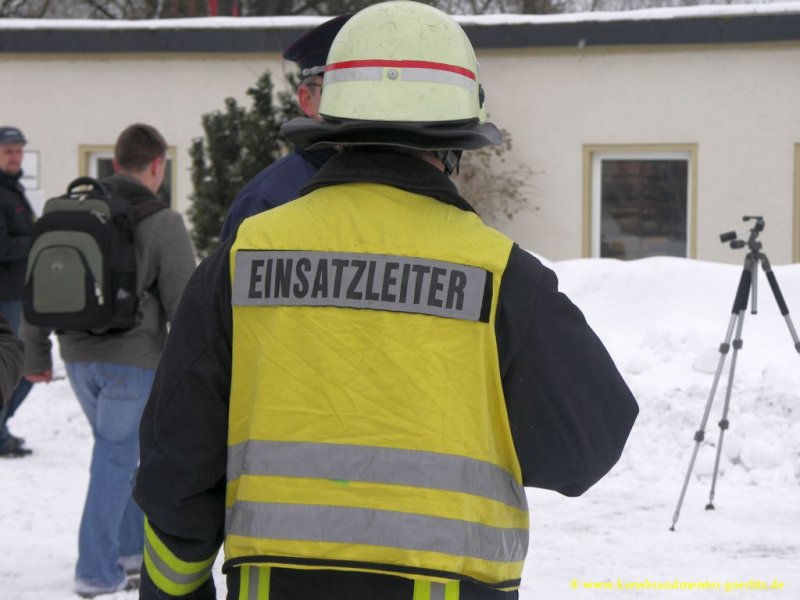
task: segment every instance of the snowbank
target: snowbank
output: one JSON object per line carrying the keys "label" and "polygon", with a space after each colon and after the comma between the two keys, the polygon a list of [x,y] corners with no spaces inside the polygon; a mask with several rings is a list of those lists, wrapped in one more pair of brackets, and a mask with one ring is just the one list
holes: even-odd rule
{"label": "snowbank", "polygon": [[[581,260],[549,263],[559,276],[561,288],[582,308],[590,324],[604,340],[640,403],[641,413],[622,458],[611,474],[580,498],[570,499],[539,490],[528,491],[532,513],[532,542],[520,597],[524,600],[615,597],[630,598],[753,598],[765,590],[767,598],[800,599],[800,359],[762,273],[759,284],[759,315],[747,314],[734,382],[727,433],[713,513],[702,510],[707,501],[727,372],[722,377],[676,532],[668,531],[719,357],[717,348],[724,339],[741,267],[670,258],[656,258],[637,261]],[[0,532],[0,598],[7,600],[74,600],[71,590],[78,524],[88,475],[91,434],[65,380],[37,387],[11,424],[15,432],[25,436],[36,454],[23,460],[0,462]],[[800,264],[774,267],[789,308],[800,312]],[[136,595],[122,593],[109,597],[129,600]],[[220,591],[225,586],[217,570]]]}

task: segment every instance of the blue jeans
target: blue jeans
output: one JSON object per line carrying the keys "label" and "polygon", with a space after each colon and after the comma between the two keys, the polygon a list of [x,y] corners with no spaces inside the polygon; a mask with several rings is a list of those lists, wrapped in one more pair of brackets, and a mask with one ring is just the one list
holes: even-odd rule
{"label": "blue jeans", "polygon": [[[14,414],[30,391],[32,384],[27,380],[22,378],[12,393],[7,402],[0,410],[0,448],[10,440],[11,435],[7,427],[7,422]],[[20,326],[22,310],[22,301],[0,301],[0,313],[8,322],[11,330],[18,335]]]}
{"label": "blue jeans", "polygon": [[76,568],[76,578],[101,587],[111,587],[122,581],[124,573],[118,562],[119,557],[142,553],[144,541],[143,514],[132,499],[132,490],[139,457],[139,424],[153,381],[155,370],[113,363],[89,362],[64,364],[70,383],[92,428],[94,443],[90,471],[90,480],[79,532],[79,556]]}

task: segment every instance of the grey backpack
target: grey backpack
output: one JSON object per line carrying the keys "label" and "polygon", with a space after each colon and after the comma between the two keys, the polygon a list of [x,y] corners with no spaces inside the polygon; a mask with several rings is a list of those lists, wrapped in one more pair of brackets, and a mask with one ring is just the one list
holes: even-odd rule
{"label": "grey backpack", "polygon": [[135,221],[133,206],[126,200],[112,195],[95,179],[81,177],[69,184],[66,194],[46,201],[42,216],[34,224],[32,247],[29,253],[25,285],[24,309],[25,319],[31,324],[59,331],[83,331],[99,334],[128,330],[136,323],[138,298],[136,292],[136,265],[134,239]]}

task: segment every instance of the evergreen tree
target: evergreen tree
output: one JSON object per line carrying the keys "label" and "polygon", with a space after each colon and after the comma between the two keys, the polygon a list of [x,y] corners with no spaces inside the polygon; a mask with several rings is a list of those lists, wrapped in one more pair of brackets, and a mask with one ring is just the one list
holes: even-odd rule
{"label": "evergreen tree", "polygon": [[[280,124],[298,113],[291,93],[282,92],[276,95],[269,71],[266,71],[246,93],[253,99],[249,109],[239,106],[234,98],[225,99],[225,109],[203,115],[202,122],[205,136],[194,140],[190,149],[193,191],[188,216],[192,224],[192,235],[197,253],[202,259],[218,246],[220,229],[232,201],[244,185],[263,169],[282,156],[287,150],[287,144],[279,131]],[[295,85],[295,81],[290,76],[290,84]]]}

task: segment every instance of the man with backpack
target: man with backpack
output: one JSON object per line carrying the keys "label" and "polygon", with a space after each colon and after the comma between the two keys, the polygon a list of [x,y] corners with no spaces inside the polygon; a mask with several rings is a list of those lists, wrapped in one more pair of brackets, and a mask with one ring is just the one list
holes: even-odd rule
{"label": "man with backpack", "polygon": [[[7,320],[12,332],[16,335],[20,326],[26,257],[30,248],[33,224],[33,211],[25,196],[24,189],[19,181],[22,175],[22,162],[26,138],[18,128],[3,125],[0,129],[0,315]],[[30,391],[31,383],[23,379],[16,387],[0,409],[0,457],[9,458],[23,457],[31,454],[31,450],[25,446],[22,438],[12,435],[6,424]]]}
{"label": "man with backpack", "polygon": [[[133,124],[120,134],[115,147],[115,175],[101,182],[111,197],[123,199],[132,206],[134,223],[136,318],[131,328],[82,331],[80,324],[70,327],[68,321],[56,328],[60,350],[71,385],[90,423],[94,437],[89,487],[79,532],[79,555],[75,576],[75,590],[80,596],[91,597],[137,586],[138,579],[130,577],[141,568],[143,548],[143,515],[130,496],[139,456],[138,431],[140,418],[149,394],[159,356],[167,334],[166,323],[172,321],[184,288],[196,264],[189,236],[181,216],[155,195],[164,178],[167,145],[160,133],[149,125]],[[23,338],[27,345],[25,372],[31,382],[49,382],[52,378],[50,328],[33,326],[29,323],[36,314],[36,292],[34,288],[26,299],[26,322],[23,328]],[[29,269],[34,286],[46,279],[46,271],[35,280],[37,247],[47,241],[43,234],[34,240]],[[41,222],[50,219],[49,232],[56,230],[59,223],[53,223],[46,206]],[[104,302],[115,301],[128,293],[119,288],[115,299],[105,298]],[[66,259],[57,264],[70,268]],[[68,229],[68,217],[64,217],[64,230]]]}

